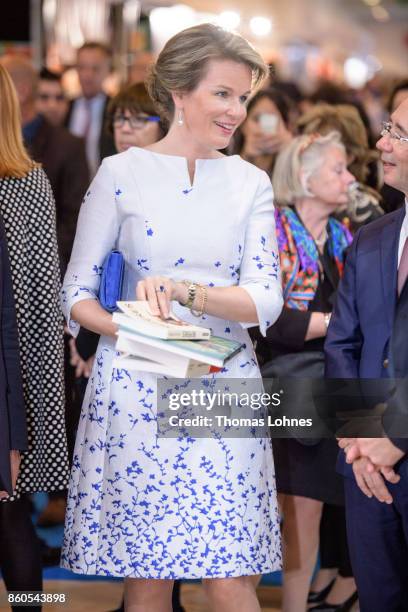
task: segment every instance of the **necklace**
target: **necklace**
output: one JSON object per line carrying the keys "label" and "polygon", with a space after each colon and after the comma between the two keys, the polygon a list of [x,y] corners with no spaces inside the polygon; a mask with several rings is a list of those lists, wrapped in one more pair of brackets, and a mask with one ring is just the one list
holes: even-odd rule
{"label": "necklace", "polygon": [[322,247],[325,243],[328,237],[326,227],[321,234],[319,238],[314,239],[315,242],[318,247]]}

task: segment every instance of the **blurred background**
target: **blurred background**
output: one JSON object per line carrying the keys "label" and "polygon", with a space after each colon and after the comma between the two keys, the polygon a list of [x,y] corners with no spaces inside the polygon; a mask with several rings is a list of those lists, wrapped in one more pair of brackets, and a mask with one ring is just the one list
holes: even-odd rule
{"label": "blurred background", "polygon": [[8,4],[0,23],[0,54],[19,53],[29,56],[37,68],[44,66],[64,73],[64,84],[69,97],[75,97],[79,90],[76,73],[73,69],[76,49],[88,40],[99,40],[113,47],[113,70],[104,85],[108,94],[115,94],[120,83],[143,81],[146,68],[169,37],[183,28],[206,21],[217,22],[225,27],[238,31],[251,41],[271,65],[276,79],[296,82],[304,95],[312,93],[321,81],[327,81],[355,91],[365,104],[373,123],[379,122],[380,104],[375,103],[392,88],[393,83],[406,75],[408,43],[408,0],[288,0],[281,2],[270,0],[190,0],[176,5],[169,0],[21,0]]}

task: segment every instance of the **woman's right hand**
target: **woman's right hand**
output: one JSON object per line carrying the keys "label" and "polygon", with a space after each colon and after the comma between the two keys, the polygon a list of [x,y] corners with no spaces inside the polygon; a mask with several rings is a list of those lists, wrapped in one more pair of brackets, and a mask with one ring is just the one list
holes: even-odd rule
{"label": "woman's right hand", "polygon": [[137,283],[136,292],[136,296],[137,300],[144,300],[148,301],[151,312],[154,315],[159,316],[165,319],[168,318],[171,310],[171,301],[175,300],[183,303],[187,301],[187,290],[183,283],[173,281],[172,279],[162,276],[153,276],[145,278]]}
{"label": "woman's right hand", "polygon": [[277,131],[273,134],[269,134],[260,129],[260,127],[253,131],[245,140],[242,155],[245,158],[256,157],[262,155],[273,155],[278,153],[281,149],[286,144],[291,140],[292,136],[281,119],[278,121]]}

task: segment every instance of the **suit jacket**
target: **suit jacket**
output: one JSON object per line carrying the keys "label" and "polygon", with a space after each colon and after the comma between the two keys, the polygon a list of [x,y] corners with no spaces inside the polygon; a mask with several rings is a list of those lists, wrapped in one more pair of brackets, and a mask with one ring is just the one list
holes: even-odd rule
{"label": "suit jacket", "polygon": [[[106,126],[107,122],[108,107],[111,97],[110,99],[107,95],[103,110],[103,115],[99,139],[99,148],[100,162],[106,157],[113,155],[117,152],[115,148],[113,137],[109,133]],[[68,128],[70,122],[73,109],[76,99],[70,100],[70,102],[65,122],[65,126]]]}
{"label": "suit jacket", "polygon": [[12,491],[10,464],[10,450],[13,449],[22,451],[27,450],[27,436],[26,419],[23,395],[16,315],[12,286],[10,266],[2,218],[0,218],[0,490],[7,490],[11,495]]}
{"label": "suit jacket", "polygon": [[[405,214],[405,206],[363,227],[357,232],[347,258],[343,277],[338,290],[337,298],[325,343],[326,365],[326,376],[330,378],[344,378],[381,379],[393,377],[395,355],[391,349],[397,305],[397,272],[399,237]],[[408,440],[394,441],[404,450],[408,451]]]}
{"label": "suit jacket", "polygon": [[42,164],[51,184],[56,204],[57,237],[62,275],[64,273],[69,261],[76,230],[77,219],[81,203],[89,184],[89,172],[83,139],[73,136],[66,128],[53,126],[43,119],[32,142],[27,144],[30,154],[34,160]]}

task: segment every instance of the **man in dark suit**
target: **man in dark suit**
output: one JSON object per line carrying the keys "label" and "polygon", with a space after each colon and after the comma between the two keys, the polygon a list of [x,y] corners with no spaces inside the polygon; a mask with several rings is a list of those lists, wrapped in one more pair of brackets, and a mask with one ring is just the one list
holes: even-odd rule
{"label": "man in dark suit", "polygon": [[61,73],[49,70],[44,67],[40,70],[37,86],[36,104],[37,112],[43,116],[50,124],[58,127],[64,125],[66,120],[69,104],[63,86]]}
{"label": "man in dark suit", "polygon": [[111,65],[111,49],[101,42],[87,42],[77,51],[77,73],[83,95],[72,101],[68,113],[66,124],[72,134],[85,138],[87,159],[92,177],[95,174],[103,158],[116,152],[112,136],[106,131],[106,118],[109,99],[103,90],[103,84],[110,71]]}
{"label": "man in dark suit", "polygon": [[[326,375],[331,378],[385,379],[390,378],[404,379],[408,377],[408,234],[408,100],[404,100],[392,114],[389,123],[385,125],[376,147],[381,151],[385,182],[405,194],[405,206],[364,227],[357,233],[347,259],[344,273],[326,340]],[[345,477],[347,524],[350,552],[360,600],[361,612],[400,612],[408,610],[408,438],[384,438],[348,438],[340,441],[341,451],[339,463]],[[403,399],[403,422],[408,422],[408,405]]]}

